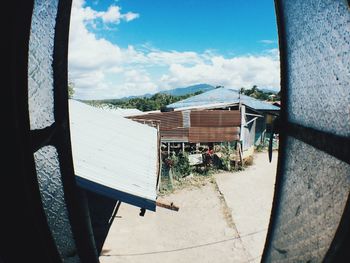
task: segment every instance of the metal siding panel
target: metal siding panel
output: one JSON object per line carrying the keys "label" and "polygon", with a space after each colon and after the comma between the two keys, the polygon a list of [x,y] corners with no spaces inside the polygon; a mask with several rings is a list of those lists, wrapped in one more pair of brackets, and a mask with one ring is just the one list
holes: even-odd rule
{"label": "metal siding panel", "polygon": [[189,131],[189,142],[193,143],[200,142],[224,142],[228,141],[230,142],[234,141],[239,140],[239,128],[237,127],[191,127]]}
{"label": "metal siding panel", "polygon": [[130,119],[138,119],[151,120],[155,120],[160,121],[160,129],[167,129],[172,128],[183,127],[183,120],[182,113],[177,111],[172,111],[174,112],[167,112],[151,113],[142,115],[127,117]]}
{"label": "metal siding panel", "polygon": [[191,127],[227,127],[240,126],[241,122],[240,117],[240,113],[238,110],[234,111],[222,110],[204,110],[202,111],[191,111]]}
{"label": "metal siding panel", "polygon": [[173,141],[181,141],[186,142],[188,141],[189,133],[189,128],[177,128],[173,129],[161,130],[161,140],[164,141],[170,142]]}
{"label": "metal siding panel", "polygon": [[[81,184],[85,187],[91,187],[87,190],[95,191],[100,188],[99,185],[105,186],[109,193],[114,191],[113,197],[117,200],[120,193],[124,193],[123,197],[134,196],[155,202],[156,197],[157,167],[159,155],[158,148],[158,137],[156,129],[110,113],[100,109],[92,107],[76,101],[70,100],[70,120],[74,168],[77,176],[94,183],[90,184]],[[123,199],[123,201],[131,203],[136,199],[134,198],[129,201]],[[139,201],[133,205],[140,205]]]}

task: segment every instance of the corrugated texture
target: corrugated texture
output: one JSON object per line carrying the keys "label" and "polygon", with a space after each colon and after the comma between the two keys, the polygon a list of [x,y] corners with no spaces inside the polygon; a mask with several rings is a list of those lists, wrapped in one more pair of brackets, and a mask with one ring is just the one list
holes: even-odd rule
{"label": "corrugated texture", "polygon": [[71,227],[68,216],[68,212],[65,201],[63,187],[57,150],[54,146],[45,146],[34,153],[35,163],[37,173],[37,177],[43,206],[51,232],[63,262],[80,262],[77,252],[76,246]]}
{"label": "corrugated texture", "polygon": [[183,123],[183,127],[187,128],[191,127],[191,111],[187,110],[186,111],[182,111]]}
{"label": "corrugated texture", "polygon": [[214,111],[207,110],[203,110],[201,111],[191,111],[191,127],[227,127],[240,126],[241,122],[240,112],[238,110],[234,111],[222,110],[212,110]]}
{"label": "corrugated texture", "polygon": [[143,114],[143,112],[139,110],[134,108],[128,109],[120,108],[110,107],[106,105],[102,105],[101,108],[111,113],[116,114],[120,116],[127,117],[127,116],[131,116]]}
{"label": "corrugated texture", "polygon": [[237,110],[233,111],[223,110],[202,110],[198,111],[192,110],[190,111],[183,111],[163,112],[129,117],[132,119],[137,121],[146,120],[155,120],[160,121],[160,128],[161,140],[164,142],[217,142],[234,141],[239,139],[239,132],[238,132],[241,120],[240,117],[240,112]]}
{"label": "corrugated texture", "polygon": [[285,179],[282,186],[284,190],[281,196],[281,204],[277,218],[271,249],[266,262],[321,262],[325,255],[331,243],[344,209],[350,188],[350,166],[343,162],[296,139],[290,138],[287,140],[289,154],[287,155],[285,171],[284,175]]}
{"label": "corrugated texture", "polygon": [[202,142],[226,142],[226,141],[230,142],[234,141],[239,140],[239,127],[191,127],[189,130],[189,142],[193,143]]}
{"label": "corrugated texture", "polygon": [[289,44],[287,48],[289,62],[288,67],[288,82],[293,85],[293,89],[288,90],[288,99],[287,103],[290,110],[289,119],[293,122],[343,136],[350,136],[350,17],[350,12],[345,0],[337,1],[332,0],[318,1],[313,0],[308,3],[308,1],[285,1],[285,14],[288,25],[286,32]]}
{"label": "corrugated texture", "polygon": [[189,132],[189,128],[176,128],[172,129],[163,129],[161,132],[161,140],[164,142],[188,142]]}
{"label": "corrugated texture", "polygon": [[[349,79],[350,73],[350,15],[348,1],[342,0],[276,0],[281,48],[282,98],[281,138],[278,173],[276,180],[276,189],[270,227],[262,262],[349,262],[349,258],[335,261],[331,256],[339,252],[343,240],[342,234],[348,235],[347,231],[349,211],[344,212],[345,205],[349,205],[350,177],[349,141],[350,131],[349,109],[350,101]],[[341,222],[343,216],[345,221]]]}
{"label": "corrugated texture", "polygon": [[56,19],[58,0],[47,1],[43,0],[36,0],[33,12],[29,44],[28,75],[28,104],[30,115],[30,126],[32,130],[44,128],[53,124],[55,120],[53,105],[54,98],[53,85],[54,84],[52,62],[53,62],[54,42]]}
{"label": "corrugated texture", "polygon": [[160,112],[158,113],[152,113],[128,117],[128,118],[133,119],[153,120],[157,120],[161,122],[160,129],[165,129],[181,127],[183,126],[183,122],[182,113],[180,112]]}
{"label": "corrugated texture", "polygon": [[76,101],[71,100],[69,104],[73,157],[75,173],[81,186],[97,192],[102,193],[116,199],[138,206],[148,206],[144,208],[154,210],[155,206],[158,162],[159,155],[157,129],[132,121]]}
{"label": "corrugated texture", "polygon": [[279,107],[270,104],[253,98],[248,96],[243,95],[239,95],[238,91],[233,89],[227,88],[217,88],[181,101],[171,104],[166,107],[173,108],[178,110],[182,108],[209,108],[217,106],[222,107],[238,104],[240,102],[250,108],[257,110],[279,110]]}
{"label": "corrugated texture", "polygon": [[207,142],[230,142],[234,141],[239,140],[239,133],[240,127],[193,127],[189,128],[178,128],[161,131],[162,142],[188,142],[192,143]]}

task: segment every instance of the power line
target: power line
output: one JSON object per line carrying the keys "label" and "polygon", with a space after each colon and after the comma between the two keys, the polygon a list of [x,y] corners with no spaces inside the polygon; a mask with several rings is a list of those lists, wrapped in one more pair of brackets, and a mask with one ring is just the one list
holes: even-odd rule
{"label": "power line", "polygon": [[[218,241],[211,242],[197,245],[193,246],[186,247],[174,249],[146,252],[137,253],[123,254],[110,254],[102,255],[100,256],[106,257],[110,257],[112,256],[117,257],[136,256],[149,255],[154,254],[158,254],[176,252],[180,251],[193,249],[201,247],[209,246],[234,240],[257,234],[266,231],[267,229],[257,231],[253,232],[243,235],[236,237],[231,238]],[[253,258],[246,262],[250,262],[256,258]],[[257,258],[260,256],[256,257]]]}

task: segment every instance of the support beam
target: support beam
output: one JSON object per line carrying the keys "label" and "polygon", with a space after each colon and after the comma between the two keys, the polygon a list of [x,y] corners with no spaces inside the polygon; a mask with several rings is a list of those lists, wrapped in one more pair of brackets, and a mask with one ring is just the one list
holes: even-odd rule
{"label": "support beam", "polygon": [[256,117],[248,121],[245,125],[245,127],[249,126],[247,125],[255,121],[258,117]]}
{"label": "support beam", "polygon": [[156,206],[164,208],[175,211],[179,211],[179,207],[173,204],[173,202],[170,203],[170,204],[163,201],[156,201]]}
{"label": "support beam", "polygon": [[245,115],[259,117],[264,117],[261,115],[249,113],[245,113]]}

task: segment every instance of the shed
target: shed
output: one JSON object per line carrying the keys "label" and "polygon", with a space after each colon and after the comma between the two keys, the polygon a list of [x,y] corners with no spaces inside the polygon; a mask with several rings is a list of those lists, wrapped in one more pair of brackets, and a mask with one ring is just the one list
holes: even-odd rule
{"label": "shed", "polygon": [[221,142],[231,142],[239,140],[240,124],[241,126],[240,112],[237,110],[232,111],[222,110],[186,110],[182,111],[176,111],[152,113],[127,117],[140,122],[147,120],[154,120],[160,122],[160,129],[161,141],[167,143],[173,142],[196,143]]}
{"label": "shed", "polygon": [[208,109],[235,110],[241,110],[242,114],[241,139],[243,143],[243,150],[246,150],[252,146],[263,143],[266,131],[269,131],[270,125],[269,120],[273,117],[278,115],[280,108],[271,104],[239,93],[236,89],[221,87],[174,103],[167,105],[167,108],[175,111]]}

